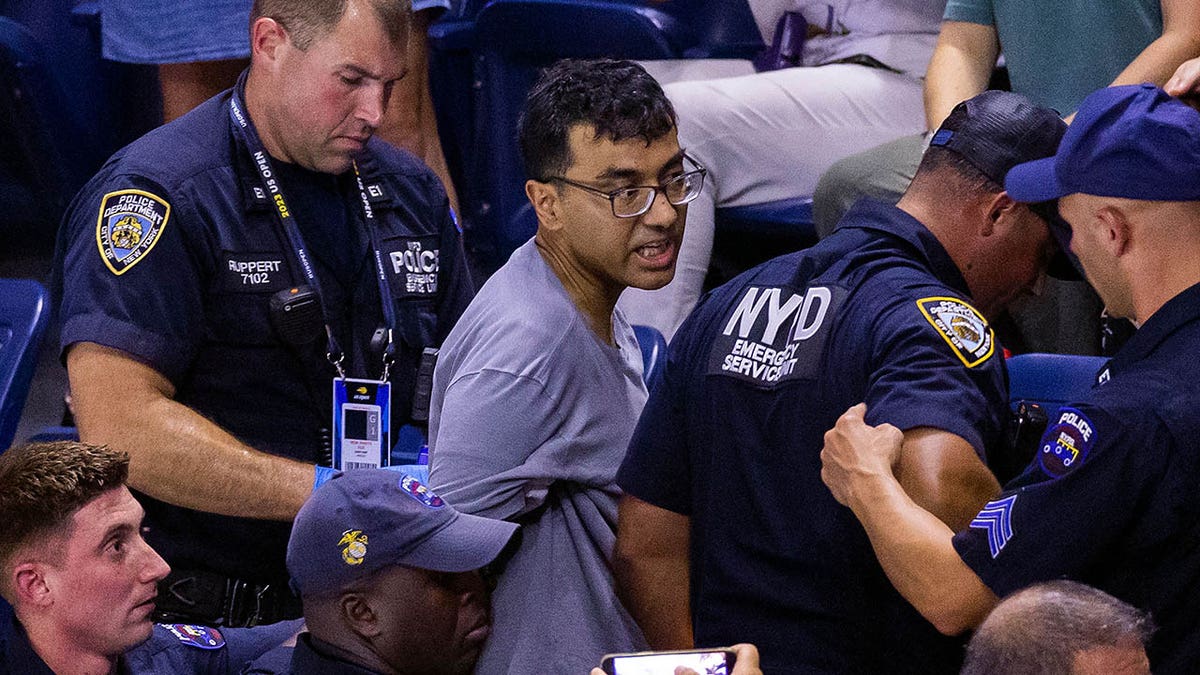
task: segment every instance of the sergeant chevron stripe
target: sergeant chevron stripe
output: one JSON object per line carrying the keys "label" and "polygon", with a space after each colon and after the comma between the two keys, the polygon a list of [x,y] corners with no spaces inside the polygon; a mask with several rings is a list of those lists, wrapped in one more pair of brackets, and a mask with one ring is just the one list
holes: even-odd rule
{"label": "sergeant chevron stripe", "polygon": [[971,528],[983,529],[987,532],[990,551],[993,558],[997,556],[1013,535],[1011,520],[1012,509],[1018,495],[1014,494],[1003,499],[989,502],[984,507],[970,524]]}

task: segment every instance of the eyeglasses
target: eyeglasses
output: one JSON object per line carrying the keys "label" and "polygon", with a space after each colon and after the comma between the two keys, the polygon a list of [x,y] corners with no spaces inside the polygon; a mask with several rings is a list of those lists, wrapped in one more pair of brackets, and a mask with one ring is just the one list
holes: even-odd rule
{"label": "eyeglasses", "polygon": [[610,191],[604,191],[563,177],[553,176],[547,179],[557,181],[602,196],[610,201],[613,215],[620,218],[630,218],[642,215],[649,211],[660,191],[671,205],[681,205],[689,203],[701,194],[707,169],[685,154],[684,158],[697,168],[675,177],[657,186],[633,186]]}

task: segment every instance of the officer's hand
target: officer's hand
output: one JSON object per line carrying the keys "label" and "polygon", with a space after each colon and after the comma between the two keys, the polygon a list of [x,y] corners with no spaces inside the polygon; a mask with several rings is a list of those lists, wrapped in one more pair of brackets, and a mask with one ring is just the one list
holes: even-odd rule
{"label": "officer's hand", "polygon": [[893,468],[898,458],[903,439],[902,431],[889,424],[873,427],[865,423],[866,404],[862,403],[851,408],[839,418],[834,428],[825,433],[825,444],[821,454],[823,466],[821,474],[823,480],[837,500],[844,505],[850,506],[856,489],[869,481],[893,474]]}
{"label": "officer's hand", "polygon": [[1200,58],[1195,58],[1181,64],[1174,74],[1164,86],[1165,91],[1170,95],[1178,97],[1188,104],[1200,109]]}

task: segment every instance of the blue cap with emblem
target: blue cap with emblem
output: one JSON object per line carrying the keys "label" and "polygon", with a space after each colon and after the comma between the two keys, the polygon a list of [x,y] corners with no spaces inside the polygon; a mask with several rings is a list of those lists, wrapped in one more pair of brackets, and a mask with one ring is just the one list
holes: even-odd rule
{"label": "blue cap with emblem", "polygon": [[1026,163],[1013,169],[1006,180],[1006,188],[1015,199],[1037,201],[1055,199],[1074,193],[1152,201],[1200,201],[1200,113],[1151,84],[1110,87],[1096,91],[1084,99],[1057,153],[1052,157]]}
{"label": "blue cap with emblem", "polygon": [[295,589],[301,596],[340,588],[385,566],[398,565],[443,572],[464,572],[488,566],[503,550],[518,526],[512,523],[460,513],[411,475],[380,469],[363,469],[344,472],[318,488],[298,512],[287,548],[286,564]]}

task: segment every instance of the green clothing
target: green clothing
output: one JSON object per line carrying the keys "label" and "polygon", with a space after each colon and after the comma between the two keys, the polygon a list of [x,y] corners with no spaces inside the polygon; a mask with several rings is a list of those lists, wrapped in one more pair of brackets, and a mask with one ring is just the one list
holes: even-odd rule
{"label": "green clothing", "polygon": [[1064,115],[1071,114],[1086,95],[1109,84],[1145,47],[1162,34],[1162,12],[1159,0],[949,0],[943,20],[995,26],[1006,62],[1013,91],[1026,95],[1038,104],[1052,108]]}

